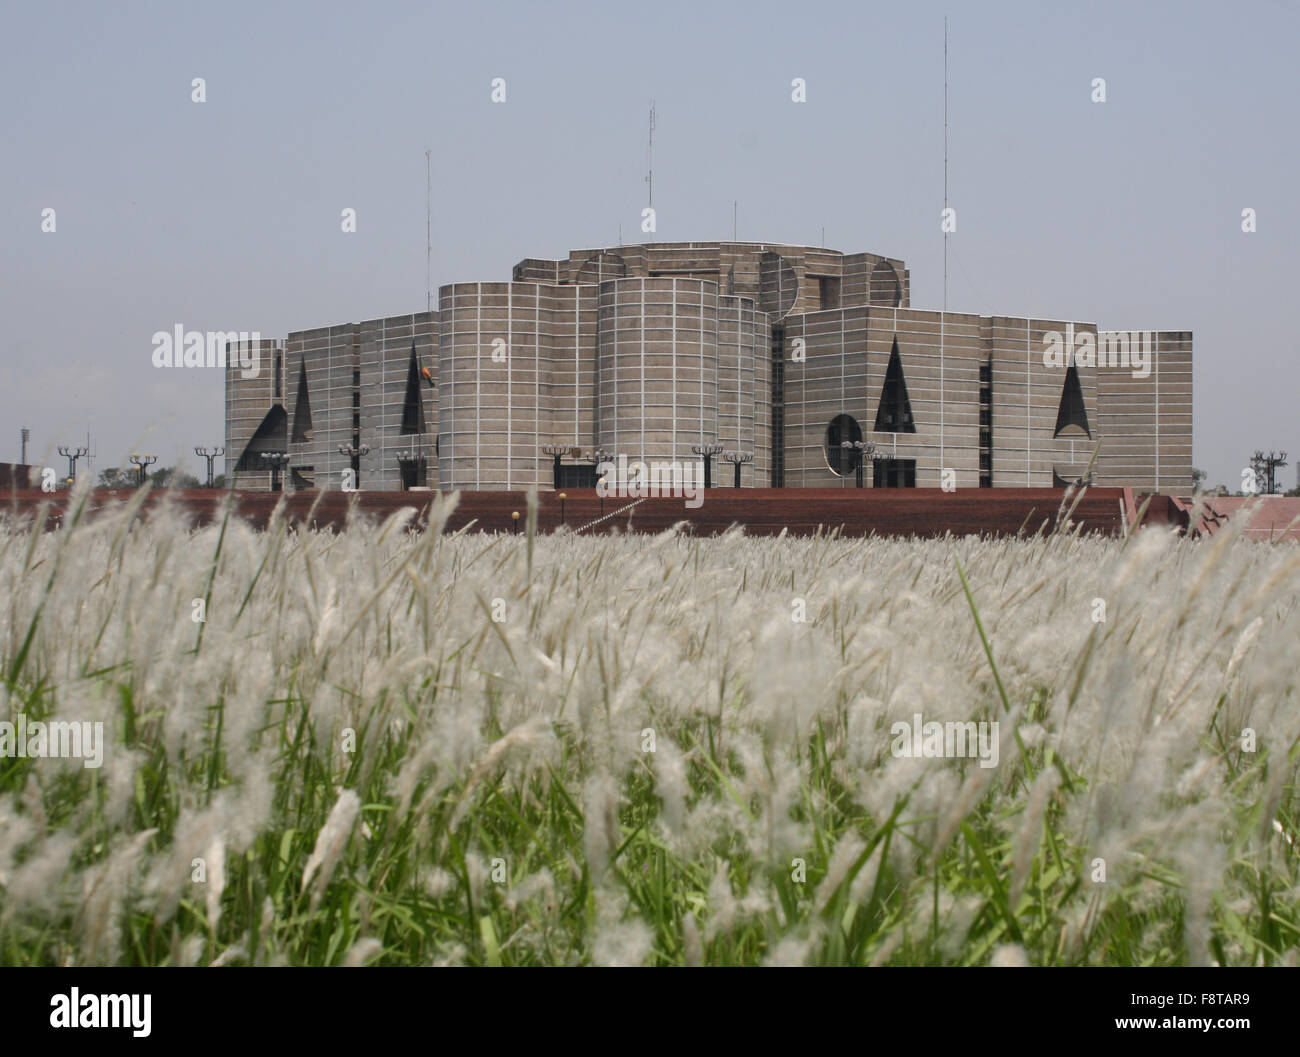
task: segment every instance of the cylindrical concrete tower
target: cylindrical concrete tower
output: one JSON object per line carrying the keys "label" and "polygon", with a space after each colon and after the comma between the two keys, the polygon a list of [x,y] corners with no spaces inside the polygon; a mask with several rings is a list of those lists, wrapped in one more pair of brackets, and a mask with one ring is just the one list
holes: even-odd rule
{"label": "cylindrical concrete tower", "polygon": [[532,283],[455,283],[441,289],[438,382],[439,435],[438,450],[438,482],[443,489],[518,489],[537,482],[540,463],[539,443],[540,383],[547,356],[540,340],[541,287]]}
{"label": "cylindrical concrete tower", "polygon": [[[768,487],[770,471],[770,335],[767,315],[759,311],[751,298],[722,296],[718,300],[718,420],[717,441],[728,450],[752,454],[755,460],[742,466],[742,487]],[[733,478],[724,461],[717,478],[723,486],[729,486]]]}
{"label": "cylindrical concrete tower", "polygon": [[678,278],[631,278],[602,282],[599,288],[597,430],[598,445],[630,459],[691,460],[691,446],[715,441],[718,436],[718,284],[710,281]]}
{"label": "cylindrical concrete tower", "polygon": [[529,282],[452,284],[440,290],[438,393],[439,435],[438,484],[444,489],[519,489],[551,483],[551,461],[541,450],[544,445],[558,442],[586,447],[592,445],[595,365],[595,286],[554,287]]}

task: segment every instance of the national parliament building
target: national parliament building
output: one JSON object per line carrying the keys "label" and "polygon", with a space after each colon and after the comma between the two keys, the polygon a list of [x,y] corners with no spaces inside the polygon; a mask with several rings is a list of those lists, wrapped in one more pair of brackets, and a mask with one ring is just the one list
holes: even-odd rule
{"label": "national parliament building", "polygon": [[[259,345],[260,372],[244,378],[235,356],[226,372],[226,470],[240,488],[339,488],[346,480],[367,491],[413,488],[509,490],[593,486],[597,459],[624,456],[630,462],[699,462],[691,448],[710,445],[743,454],[741,487],[941,487],[1058,487],[1084,479],[1098,485],[1187,494],[1192,484],[1192,335],[1187,332],[1099,332],[1095,323],[913,309],[905,262],[872,254],[764,243],[696,242],[634,245],[572,251],[565,259],[524,259],[508,281],[452,283],[439,289],[436,311],[307,329]],[[714,464],[714,483],[731,486],[732,469]],[[865,459],[845,442],[868,445]]]}

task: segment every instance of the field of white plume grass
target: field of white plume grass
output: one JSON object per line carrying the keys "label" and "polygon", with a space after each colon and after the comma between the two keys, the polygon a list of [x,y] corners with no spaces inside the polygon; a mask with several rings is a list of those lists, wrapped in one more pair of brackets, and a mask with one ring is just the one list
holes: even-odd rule
{"label": "field of white plume grass", "polygon": [[[1295,964],[1300,927],[1300,821],[1297,805],[1300,549],[1237,541],[1231,528],[1202,543],[1150,529],[1130,539],[886,540],[460,535],[409,532],[402,516],[336,533],[292,530],[277,518],[261,533],[231,519],[194,531],[166,511],[133,523],[130,508],[41,534],[13,521],[0,528],[0,722],[101,721],[106,741],[100,768],[76,759],[0,757],[0,964]],[[998,721],[998,760],[895,757],[892,724]]]}

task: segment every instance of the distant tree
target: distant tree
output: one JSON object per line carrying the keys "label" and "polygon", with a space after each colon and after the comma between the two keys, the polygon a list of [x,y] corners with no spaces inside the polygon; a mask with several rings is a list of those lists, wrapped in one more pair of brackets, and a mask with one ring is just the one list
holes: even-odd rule
{"label": "distant tree", "polygon": [[182,471],[175,466],[160,469],[149,475],[149,479],[155,488],[168,487],[187,489],[200,487],[200,481],[192,474]]}
{"label": "distant tree", "polygon": [[214,478],[213,487],[217,489],[223,489],[228,487],[228,483],[226,475],[224,474],[217,474]]}
{"label": "distant tree", "polygon": [[1202,487],[1207,477],[1207,472],[1196,468],[1192,468],[1192,488],[1194,494],[1202,490]]}
{"label": "distant tree", "polygon": [[125,470],[115,467],[99,471],[97,487],[113,489],[135,487],[138,478],[134,470]]}
{"label": "distant tree", "polygon": [[[148,476],[148,480],[156,488],[163,487],[196,488],[202,486],[197,477],[176,467],[163,467]],[[124,468],[114,467],[98,472],[98,488],[135,488],[139,483],[139,473],[135,467]]]}

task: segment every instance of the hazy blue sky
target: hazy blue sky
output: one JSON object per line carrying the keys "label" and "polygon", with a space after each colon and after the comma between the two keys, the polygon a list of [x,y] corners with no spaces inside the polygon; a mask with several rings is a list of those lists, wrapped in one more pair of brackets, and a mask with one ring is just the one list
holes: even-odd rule
{"label": "hazy blue sky", "polygon": [[[1094,320],[1104,328],[1193,330],[1195,339],[1195,463],[1234,488],[1254,446],[1285,448],[1298,456],[1296,305],[1297,65],[1300,14],[1295,3],[674,3],[31,3],[4,1],[0,16],[0,232],[0,304],[6,325],[0,356],[0,460],[18,460],[19,426],[31,427],[30,462],[91,432],[101,469],[144,447],[199,471],[192,445],[223,440],[223,391],[219,371],[153,368],[151,335],[163,329],[286,331],[425,308],[425,149],[434,150],[433,281],[507,279],[516,260],[626,239],[639,242],[649,99],[657,101],[655,192],[659,241],[730,238],[735,198],[741,239],[825,244],[905,258],[911,270],[913,307],[942,305],[942,23],[950,15],[950,198],[959,218],[951,249],[949,304],[953,310]],[[791,78],[807,80],[807,104],[791,103]],[[507,103],[490,102],[492,78],[507,79]],[[340,210],[357,210],[358,233],[340,231]],[[1107,102],[1090,101],[1092,78],[1106,78]],[[1256,209],[1258,231],[1242,233],[1241,210]],[[192,78],[205,78],[207,102],[191,102]],[[42,209],[56,209],[57,232],[41,232]]]}

